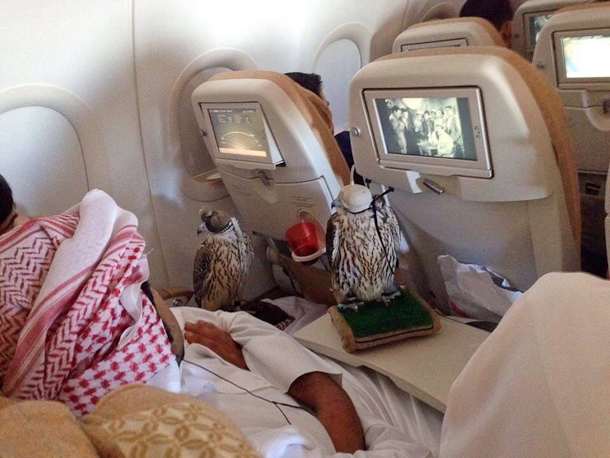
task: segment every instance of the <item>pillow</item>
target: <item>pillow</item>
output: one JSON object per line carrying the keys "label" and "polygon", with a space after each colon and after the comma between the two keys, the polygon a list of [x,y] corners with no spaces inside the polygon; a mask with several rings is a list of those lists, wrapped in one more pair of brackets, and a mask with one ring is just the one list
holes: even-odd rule
{"label": "pillow", "polygon": [[101,399],[92,413],[84,417],[81,425],[102,457],[122,457],[161,458],[169,456],[185,457],[215,456],[213,457],[256,458],[260,457],[252,448],[236,424],[222,413],[200,400],[189,396],[171,393],[155,388],[139,384],[125,386],[113,391]]}
{"label": "pillow", "polygon": [[6,398],[0,394],[0,457],[5,458],[21,458],[26,457],[49,458],[63,457],[78,458],[98,458],[98,453],[80,427],[78,421],[67,406],[59,402],[38,400],[28,401],[18,401]]}

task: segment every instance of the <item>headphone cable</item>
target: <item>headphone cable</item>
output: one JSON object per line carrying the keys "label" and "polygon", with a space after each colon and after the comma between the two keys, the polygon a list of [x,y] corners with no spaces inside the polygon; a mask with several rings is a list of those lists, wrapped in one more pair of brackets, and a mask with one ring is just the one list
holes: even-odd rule
{"label": "headphone cable", "polygon": [[204,370],[217,377],[244,391],[252,396],[256,398],[274,405],[281,413],[289,425],[293,425],[280,407],[281,406],[302,410],[314,416],[315,416],[311,411],[307,409],[300,406],[274,401],[272,401],[257,395],[246,389],[206,368],[198,364],[185,359],[183,361]]}

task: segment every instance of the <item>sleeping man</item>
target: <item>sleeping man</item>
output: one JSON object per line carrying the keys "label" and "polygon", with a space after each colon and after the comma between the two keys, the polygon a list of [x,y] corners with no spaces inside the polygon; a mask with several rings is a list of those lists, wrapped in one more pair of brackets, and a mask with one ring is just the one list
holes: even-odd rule
{"label": "sleeping man", "polygon": [[0,379],[4,395],[17,399],[49,399],[62,401],[78,416],[88,413],[101,397],[113,389],[129,383],[146,382],[173,359],[169,340],[163,325],[152,303],[140,287],[148,279],[148,263],[144,252],[145,242],[137,231],[137,218],[121,208],[106,194],[97,190],[88,193],[80,204],[60,215],[28,219],[16,215],[12,195],[5,180],[1,177],[0,198],[2,235],[0,235]]}
{"label": "sleeping man", "polygon": [[[445,416],[400,391],[387,378],[368,370],[347,368],[311,353],[286,334],[244,313],[211,312],[187,307],[172,309],[188,342],[181,365],[168,355],[168,342],[162,327],[138,290],[147,273],[132,214],[118,208],[106,194],[96,191],[89,193],[80,205],[57,217],[38,218],[4,232],[0,237],[0,316],[0,366],[3,392],[11,397],[57,399],[66,403],[78,416],[87,412],[108,390],[136,380],[201,399],[231,417],[262,457],[472,457],[603,457],[610,451],[610,311],[610,283],[584,274],[551,274],[542,278],[512,308],[467,365],[452,387]],[[42,285],[23,293],[17,281],[8,279],[18,268],[8,254],[12,246],[29,240],[29,230],[56,251],[41,264],[49,264]],[[94,278],[97,285],[102,301],[91,301],[81,294]],[[113,286],[103,289],[105,264],[123,267],[108,277]],[[13,316],[24,321],[14,335],[5,331]],[[61,364],[50,364],[62,345],[69,347]],[[73,319],[66,329],[75,339],[62,339],[58,332],[69,317]],[[79,284],[71,289],[63,288],[65,275]],[[89,212],[93,201],[101,219]],[[54,321],[39,312],[56,313]],[[92,216],[96,225],[87,226]],[[94,307],[100,316],[89,313]]]}
{"label": "sleeping man", "polygon": [[[243,429],[249,439],[264,456],[328,456],[337,452],[368,456],[429,456],[439,448],[441,414],[398,391],[388,379],[356,370],[354,375],[306,350],[291,337],[245,313],[231,314],[182,307],[174,312],[190,344],[179,367],[171,352],[168,337],[151,303],[139,287],[149,277],[143,241],[137,232],[136,216],[118,207],[107,194],[96,190],[87,194],[81,203],[61,215],[17,220],[10,188],[6,184],[0,196],[5,211],[0,242],[0,376],[3,394],[13,399],[46,399],[64,402],[77,417],[86,416],[106,393],[129,383],[140,382],[197,396],[232,417]],[[420,426],[411,424],[412,416],[431,419]]]}

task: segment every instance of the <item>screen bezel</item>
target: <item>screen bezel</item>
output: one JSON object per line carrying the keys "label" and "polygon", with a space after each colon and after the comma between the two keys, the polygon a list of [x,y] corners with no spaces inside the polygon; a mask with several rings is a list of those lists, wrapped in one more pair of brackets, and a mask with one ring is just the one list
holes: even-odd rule
{"label": "screen bezel", "polygon": [[[213,159],[217,165],[222,164],[250,170],[262,169],[273,170],[284,161],[270,128],[262,106],[257,102],[199,102],[199,106],[207,127],[208,132],[202,132],[205,138],[209,139],[212,145]],[[221,153],[216,140],[216,136],[208,110],[231,109],[260,110],[269,153],[266,157],[258,156],[248,156],[230,153]]]}
{"label": "screen bezel", "polygon": [[530,19],[537,16],[544,15],[555,14],[558,10],[551,10],[547,11],[541,11],[531,12],[524,14],[524,18],[525,42],[525,49],[530,52],[534,52],[536,45],[531,46],[531,36]]}
{"label": "screen bezel", "polygon": [[412,43],[402,44],[400,48],[401,52],[406,52],[418,50],[422,49],[439,48],[466,47],[468,46],[468,42],[466,38],[460,38],[456,39],[441,40],[432,42],[426,42]]}
{"label": "screen bezel", "polygon": [[556,69],[558,82],[558,86],[562,88],[572,88],[576,89],[583,88],[598,88],[596,87],[606,88],[610,87],[610,76],[606,77],[580,78],[567,78],[565,58],[562,43],[562,38],[573,37],[585,37],[599,35],[610,35],[610,28],[598,28],[594,29],[572,31],[554,32],[553,35],[556,59]]}
{"label": "screen bezel", "polygon": [[[365,108],[372,131],[380,165],[389,168],[407,170],[411,170],[422,173],[447,176],[467,176],[481,178],[491,178],[493,174],[483,107],[481,90],[477,87],[461,87],[457,88],[396,89],[364,90]],[[386,99],[409,98],[466,98],[469,106],[475,150],[476,160],[471,160],[431,157],[425,156],[400,155],[388,153],[380,118],[375,100],[380,98]]]}

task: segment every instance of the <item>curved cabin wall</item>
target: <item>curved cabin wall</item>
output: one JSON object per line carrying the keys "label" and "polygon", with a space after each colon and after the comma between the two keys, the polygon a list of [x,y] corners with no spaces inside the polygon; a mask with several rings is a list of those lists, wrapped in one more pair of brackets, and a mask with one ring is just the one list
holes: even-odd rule
{"label": "curved cabin wall", "polygon": [[[348,84],[355,72],[363,65],[390,52],[393,40],[407,25],[447,13],[449,5],[461,6],[462,0],[390,0],[371,2],[312,0],[305,2],[235,0],[231,2],[203,0],[66,0],[47,2],[32,0],[3,0],[0,10],[0,172],[11,180],[23,209],[29,214],[54,213],[73,205],[87,190],[97,187],[109,192],[120,205],[136,213],[148,246],[153,284],[190,285],[193,257],[199,241],[195,233],[201,206],[236,211],[221,182],[214,175],[214,165],[199,137],[189,104],[190,92],[214,73],[249,68],[263,68],[283,72],[293,71],[320,72],[325,79],[325,90],[338,125],[346,125]],[[249,296],[260,294],[274,286],[260,241],[247,290]]]}
{"label": "curved cabin wall", "polygon": [[[19,212],[36,215],[48,213],[59,213],[79,202],[89,188],[84,156],[77,133],[68,119],[57,111],[36,105],[8,110],[0,118],[0,144],[2,173],[11,185],[18,207]],[[69,176],[71,180],[66,180],[63,176]],[[22,141],[13,141],[19,137]],[[22,179],[29,176],[36,178]]]}
{"label": "curved cabin wall", "polygon": [[[133,59],[131,5],[129,1],[88,1],[66,0],[47,2],[32,0],[2,0],[0,7],[0,125],[2,140],[0,155],[0,173],[6,174],[18,193],[28,192],[28,196],[16,195],[17,202],[25,202],[23,208],[28,214],[53,213],[70,206],[81,199],[84,191],[98,187],[110,193],[119,204],[135,213],[139,219],[141,232],[147,241],[152,277],[156,283],[165,284],[168,280],[149,190],[141,141]],[[16,154],[23,155],[23,159],[37,164],[36,168],[24,171],[21,158],[15,159]],[[35,183],[41,180],[49,185],[28,188],[26,183]],[[49,195],[57,205],[45,206]],[[26,107],[43,107],[47,110],[31,110]],[[66,162],[73,163],[67,168],[63,167]],[[68,194],[64,193],[67,187],[72,191]]]}

